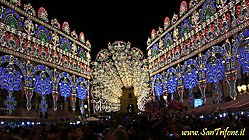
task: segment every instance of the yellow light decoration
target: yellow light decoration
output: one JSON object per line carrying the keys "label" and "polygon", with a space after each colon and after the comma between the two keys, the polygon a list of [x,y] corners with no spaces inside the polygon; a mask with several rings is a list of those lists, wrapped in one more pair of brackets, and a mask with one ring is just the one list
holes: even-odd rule
{"label": "yellow light decoration", "polygon": [[241,87],[242,91],[246,91],[246,85],[242,85]]}
{"label": "yellow light decoration", "polygon": [[163,98],[166,102],[167,99],[167,95],[164,95]]}
{"label": "yellow light decoration", "polygon": [[[105,49],[100,51],[97,56],[96,60],[93,64],[93,86],[92,90],[94,103],[100,104],[100,100],[106,101],[101,104],[105,104],[107,110],[101,110],[107,112],[120,110],[120,99],[123,93],[122,87],[127,87],[125,88],[134,87],[134,96],[137,97],[137,104],[139,110],[144,111],[144,107],[145,103],[151,100],[149,92],[150,90],[148,85],[149,79],[149,75],[147,63],[145,59],[141,50],[137,48],[131,48],[129,42],[127,43],[121,41],[117,41],[112,44],[109,42],[108,47],[109,50]],[[95,110],[99,111],[101,107],[97,106]]]}
{"label": "yellow light decoration", "polygon": [[237,86],[238,91],[241,92],[242,90],[241,86]]}

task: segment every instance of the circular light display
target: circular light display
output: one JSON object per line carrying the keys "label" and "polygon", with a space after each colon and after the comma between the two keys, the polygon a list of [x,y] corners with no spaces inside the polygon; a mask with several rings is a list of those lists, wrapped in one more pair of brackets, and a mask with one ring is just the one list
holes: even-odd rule
{"label": "circular light display", "polygon": [[127,43],[121,41],[117,41],[112,44],[108,43],[108,49],[101,50],[97,55],[96,60],[93,64],[93,86],[92,90],[93,96],[93,103],[95,103],[95,111],[105,111],[107,112],[120,110],[120,103],[121,103],[120,99],[123,94],[122,88],[127,88],[134,87],[134,95],[137,99],[138,110],[144,111],[144,105],[149,99],[150,94],[149,93],[150,89],[149,88],[149,76],[147,64],[146,59],[145,59],[141,50],[137,48],[131,47],[129,42]]}

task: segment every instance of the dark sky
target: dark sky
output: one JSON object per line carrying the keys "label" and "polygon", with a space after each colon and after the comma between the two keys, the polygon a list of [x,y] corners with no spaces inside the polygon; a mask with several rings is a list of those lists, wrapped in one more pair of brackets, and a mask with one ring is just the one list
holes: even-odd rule
{"label": "dark sky", "polygon": [[102,49],[108,48],[107,47],[108,42],[114,43],[114,41],[121,40],[126,42],[130,40],[132,47],[138,47],[143,51],[145,56],[147,56],[146,51],[146,45],[147,39],[150,35],[150,33],[153,28],[158,29],[159,26],[163,28],[163,22],[165,17],[168,16],[172,19],[173,13],[179,13],[180,4],[182,0],[148,0],[144,1],[140,0],[118,0],[114,1],[102,0],[66,0],[22,0],[22,4],[30,2],[37,12],[39,7],[44,7],[47,11],[49,20],[57,18],[61,25],[64,21],[68,21],[70,26],[71,31],[75,30],[77,34],[84,32],[85,36],[90,42],[92,46],[92,53],[91,51],[92,60],[94,60],[98,52]]}

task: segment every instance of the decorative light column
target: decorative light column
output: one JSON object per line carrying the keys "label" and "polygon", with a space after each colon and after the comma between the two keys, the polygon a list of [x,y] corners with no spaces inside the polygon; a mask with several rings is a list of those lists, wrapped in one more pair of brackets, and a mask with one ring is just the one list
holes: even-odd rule
{"label": "decorative light column", "polygon": [[88,107],[87,105],[88,109],[88,113],[90,114],[91,105],[90,100],[91,95],[89,94],[91,94],[90,91],[90,81],[88,79],[87,84],[88,82],[87,89],[87,95]]}
{"label": "decorative light column", "polygon": [[31,63],[29,62],[31,61],[27,61],[26,66],[25,64],[26,70],[25,86],[24,88],[26,99],[26,106],[27,110],[30,110],[32,106],[31,104],[31,100],[33,95],[33,78],[32,71],[33,67]]}
{"label": "decorative light column", "polygon": [[230,90],[229,89],[230,93],[230,97],[234,100],[236,99],[237,95],[236,88],[237,74],[237,70],[235,70],[237,69],[226,72],[225,78],[226,76],[226,81],[228,82]]}
{"label": "decorative light column", "polygon": [[64,110],[66,110],[68,106],[67,98],[71,96],[71,90],[72,92],[71,88],[71,84],[72,84],[67,77],[63,76],[65,77],[60,78],[59,85],[58,83],[59,87],[59,91],[60,95],[64,98]]}
{"label": "decorative light column", "polygon": [[206,97],[205,93],[206,85],[206,79],[202,79],[204,80],[200,80],[198,81],[200,92],[201,90],[201,97],[203,101],[203,104],[207,103],[206,102]]}
{"label": "decorative light column", "polygon": [[178,85],[177,80],[176,69],[171,67],[172,68],[170,68],[167,70],[165,78],[167,79],[166,87],[167,89],[167,93],[170,93],[171,95],[171,100],[174,100],[174,92],[175,92],[177,88],[177,83]]}
{"label": "decorative light column", "polygon": [[207,103],[206,102],[206,97],[205,93],[206,87],[206,82],[205,69],[205,65],[203,63],[203,56],[200,52],[198,58],[197,56],[197,61],[199,65],[198,76],[198,82],[199,88],[201,92],[201,97],[203,101],[203,104]]}
{"label": "decorative light column", "polygon": [[187,69],[186,67],[187,71],[184,72],[184,85],[186,89],[189,89],[189,104],[192,106],[194,100],[193,89],[194,87],[198,85],[198,83],[196,69],[192,69],[190,65],[189,65]]}
{"label": "decorative light column", "polygon": [[[237,67],[235,65],[235,60],[238,48],[238,45],[236,45],[238,42],[238,40],[237,41],[233,41],[233,45],[232,46],[229,40],[230,39],[227,39],[224,44],[223,47],[226,51],[226,57],[227,55],[226,64],[226,75],[225,73],[226,80],[229,85],[229,87],[230,97],[234,100],[236,99],[237,95],[236,89],[237,73]],[[238,39],[240,38],[238,35],[237,39]]]}
{"label": "decorative light column", "polygon": [[76,90],[76,95],[80,101],[80,108],[81,114],[83,114],[85,110],[84,105],[85,107],[84,102],[85,98],[86,99],[88,95],[88,90],[89,86],[88,82],[83,78],[82,77],[78,78],[75,84]]}
{"label": "decorative light column", "polygon": [[[239,63],[238,70],[241,70],[243,74],[248,74],[249,72],[249,66],[248,68],[249,64],[249,48],[248,44],[249,46],[249,41],[246,41],[246,45],[242,48],[238,50],[238,57],[237,55]],[[240,37],[239,39],[241,39]],[[248,84],[247,82],[246,84]]]}
{"label": "decorative light column", "polygon": [[52,92],[53,102],[53,109],[55,112],[58,108],[58,106],[57,102],[59,93],[58,92],[53,90]]}
{"label": "decorative light column", "polygon": [[75,111],[76,109],[76,94],[74,93],[73,92],[71,96],[72,106],[72,110]]}
{"label": "decorative light column", "polygon": [[180,65],[179,63],[176,69],[178,74],[177,81],[178,79],[177,83],[178,82],[177,86],[177,90],[179,98],[179,101],[182,102],[183,102],[184,87],[183,84],[183,76],[181,72],[182,72],[182,70]]}
{"label": "decorative light column", "polygon": [[57,84],[58,84],[57,78],[58,76],[58,72],[56,68],[54,68],[53,73],[52,87],[53,89],[52,93],[53,101],[53,109],[55,112],[58,108],[57,100],[58,100],[59,93],[58,92],[58,88]]}
{"label": "decorative light column", "polygon": [[26,106],[27,110],[31,110],[32,104],[31,106],[31,101],[33,94],[33,88],[29,87],[26,87],[25,85],[24,89],[26,98]]}
{"label": "decorative light column", "polygon": [[4,103],[7,108],[8,112],[9,110],[9,115],[12,115],[13,110],[15,110],[15,107],[17,103],[15,100],[14,96],[13,98],[13,93],[14,91],[18,91],[22,89],[22,83],[21,85],[22,80],[22,76],[19,71],[15,70],[15,68],[13,64],[11,63],[9,63],[6,68],[4,68],[0,67],[0,86],[2,89],[6,89],[8,91],[8,95],[7,98]]}
{"label": "decorative light column", "polygon": [[80,108],[81,114],[84,114],[85,110],[84,105],[84,100],[80,100]]}
{"label": "decorative light column", "polygon": [[43,119],[45,116],[45,114],[47,111],[48,106],[46,98],[47,95],[52,93],[52,82],[49,76],[48,78],[47,75],[45,71],[41,71],[41,73],[40,74],[35,76],[34,81],[35,79],[34,84],[34,89],[36,93],[40,94],[41,98],[40,105],[39,104],[40,110],[42,113]]}
{"label": "decorative light column", "polygon": [[216,55],[212,55],[211,60],[212,61],[208,63],[206,67],[207,68],[206,71],[207,82],[209,83],[213,83],[217,92],[218,97],[216,98],[214,94],[214,99],[216,100],[213,100],[217,103],[221,102],[222,98],[222,92],[220,91],[219,84],[218,86],[219,81],[223,79],[225,75],[225,68],[222,58],[218,59],[214,56]]}
{"label": "decorative light column", "polygon": [[72,76],[73,83],[71,83],[72,85],[71,84],[72,90],[71,98],[72,104],[72,110],[75,111],[76,109],[76,93],[77,89],[75,88],[77,88],[75,84],[76,82],[75,83],[76,79],[75,75]]}
{"label": "decorative light column", "polygon": [[153,101],[156,101],[156,95],[154,87],[155,85],[154,78],[152,76],[151,79],[152,82],[150,82],[152,89],[151,87],[151,91],[153,96]]}

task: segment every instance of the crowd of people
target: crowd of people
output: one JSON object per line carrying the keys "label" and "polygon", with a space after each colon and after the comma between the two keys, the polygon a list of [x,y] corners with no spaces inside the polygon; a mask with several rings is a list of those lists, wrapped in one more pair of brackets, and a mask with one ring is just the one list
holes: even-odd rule
{"label": "crowd of people", "polygon": [[[70,140],[163,140],[180,139],[199,140],[206,139],[204,140],[225,139],[244,139],[248,138],[249,134],[248,128],[249,124],[249,118],[247,114],[241,114],[235,115],[231,113],[228,113],[224,115],[216,114],[212,114],[205,116],[199,114],[188,116],[181,112],[172,110],[166,113],[164,112],[159,112],[148,117],[148,115],[134,115],[112,116],[109,118],[105,118],[95,122],[91,122],[71,123],[64,120],[56,122],[42,122],[38,124],[34,121],[34,125],[10,125],[6,122],[0,125],[0,139],[3,140]],[[186,132],[198,131],[203,134],[205,130],[214,130],[218,128],[232,130],[234,131],[239,130],[238,135],[235,136],[215,134],[208,134],[196,136],[190,133],[186,134]]]}

